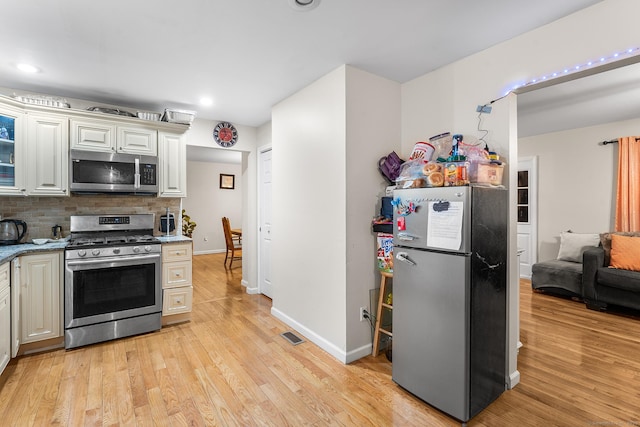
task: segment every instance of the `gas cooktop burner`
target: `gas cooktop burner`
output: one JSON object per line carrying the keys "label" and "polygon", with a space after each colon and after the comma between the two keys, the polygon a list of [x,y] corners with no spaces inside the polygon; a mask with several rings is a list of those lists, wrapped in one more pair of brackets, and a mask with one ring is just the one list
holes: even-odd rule
{"label": "gas cooktop burner", "polygon": [[87,236],[72,238],[67,246],[75,248],[81,247],[85,247],[127,245],[159,243],[158,239],[151,235],[108,235],[106,236]]}

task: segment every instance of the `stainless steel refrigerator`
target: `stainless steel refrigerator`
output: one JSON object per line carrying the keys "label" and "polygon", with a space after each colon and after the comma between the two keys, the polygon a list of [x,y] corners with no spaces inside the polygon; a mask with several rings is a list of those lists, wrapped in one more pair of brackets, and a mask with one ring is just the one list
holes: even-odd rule
{"label": "stainless steel refrigerator", "polygon": [[496,399],[505,389],[506,356],[507,252],[508,197],[506,189],[468,186],[394,190],[394,223],[393,358],[392,375],[395,382],[434,407],[462,421],[466,422]]}

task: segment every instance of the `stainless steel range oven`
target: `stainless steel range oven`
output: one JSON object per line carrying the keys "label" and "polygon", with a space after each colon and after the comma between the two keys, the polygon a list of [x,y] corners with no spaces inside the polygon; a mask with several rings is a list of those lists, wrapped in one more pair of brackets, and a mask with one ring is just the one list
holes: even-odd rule
{"label": "stainless steel range oven", "polygon": [[154,214],[136,214],[132,215],[100,215],[70,216],[71,237],[65,252],[65,323],[65,345],[67,349],[104,341],[153,331],[161,328],[162,297],[161,264],[161,243],[153,236]]}

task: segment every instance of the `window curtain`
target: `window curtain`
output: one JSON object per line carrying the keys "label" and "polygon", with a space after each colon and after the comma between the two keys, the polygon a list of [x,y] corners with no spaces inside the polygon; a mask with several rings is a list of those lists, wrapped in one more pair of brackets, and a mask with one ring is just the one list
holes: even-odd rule
{"label": "window curtain", "polygon": [[640,231],[640,138],[635,137],[623,137],[618,140],[619,149],[618,162],[616,211],[615,227],[616,231]]}

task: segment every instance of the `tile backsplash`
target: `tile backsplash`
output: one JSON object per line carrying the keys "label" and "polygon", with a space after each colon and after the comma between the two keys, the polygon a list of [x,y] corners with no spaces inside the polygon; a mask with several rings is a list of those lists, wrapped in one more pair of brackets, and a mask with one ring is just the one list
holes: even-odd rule
{"label": "tile backsplash", "polygon": [[155,224],[154,231],[156,235],[162,234],[159,230],[160,216],[165,214],[168,207],[178,221],[180,202],[180,198],[162,198],[142,196],[100,195],[73,195],[69,197],[0,197],[0,213],[3,219],[21,219],[27,223],[27,234],[22,242],[27,242],[34,238],[50,238],[52,233],[52,226],[61,225],[63,236],[68,236],[70,223],[69,217],[73,215],[94,214],[116,214],[155,213]]}

